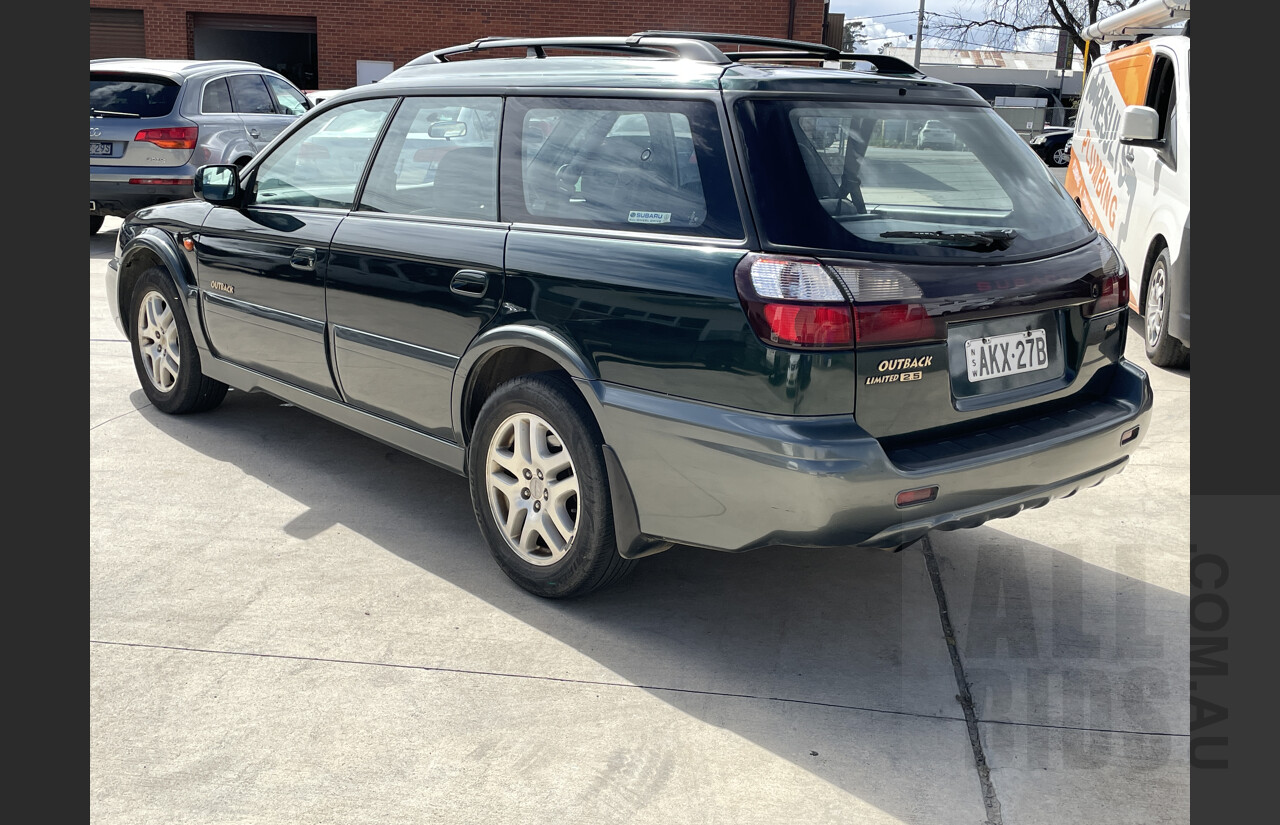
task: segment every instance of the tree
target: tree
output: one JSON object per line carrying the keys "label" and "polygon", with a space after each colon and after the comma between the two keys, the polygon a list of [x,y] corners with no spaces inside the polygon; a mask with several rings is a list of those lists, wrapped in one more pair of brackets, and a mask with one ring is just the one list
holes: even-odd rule
{"label": "tree", "polygon": [[868,42],[867,36],[863,31],[865,20],[853,20],[844,23],[842,50],[846,52],[861,52]]}
{"label": "tree", "polygon": [[[1134,5],[1139,0],[978,0],[980,19],[970,19],[957,11],[947,15],[930,15],[929,22],[931,34],[969,43],[980,30],[990,46],[1014,49],[1022,35],[1039,32],[1054,35],[1064,30],[1074,51],[1084,54],[1086,44],[1082,31],[1091,24]],[[1100,43],[1088,43],[1087,66],[1101,54]]]}

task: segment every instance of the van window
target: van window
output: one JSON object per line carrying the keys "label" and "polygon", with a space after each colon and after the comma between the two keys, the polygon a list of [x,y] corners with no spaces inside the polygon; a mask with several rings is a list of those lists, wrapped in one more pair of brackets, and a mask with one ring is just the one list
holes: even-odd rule
{"label": "van window", "polygon": [[1170,165],[1175,165],[1176,151],[1176,96],[1174,63],[1165,55],[1157,55],[1154,62],[1145,103],[1159,114],[1159,129],[1158,138],[1167,142],[1160,153],[1163,160]]}
{"label": "van window", "polygon": [[887,258],[955,258],[984,260],[1043,254],[1083,243],[1092,237],[1093,229],[1036,155],[992,109],[976,106],[899,105],[861,102],[746,99],[735,107],[743,129],[749,183],[759,223],[770,244],[843,254]]}
{"label": "van window", "polygon": [[503,149],[503,220],[608,229],[731,238],[742,238],[741,223],[728,172],[725,148],[715,107],[707,101],[668,101],[633,99],[513,99],[507,113]]}
{"label": "van window", "polygon": [[369,211],[450,218],[493,220],[497,219],[497,143],[501,104],[500,98],[467,97],[407,98],[397,111],[375,159],[358,209]]}

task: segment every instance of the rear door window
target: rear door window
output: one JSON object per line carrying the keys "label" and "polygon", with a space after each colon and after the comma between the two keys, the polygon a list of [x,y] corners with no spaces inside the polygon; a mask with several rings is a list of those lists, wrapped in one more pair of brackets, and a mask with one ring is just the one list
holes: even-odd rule
{"label": "rear door window", "polygon": [[162,117],[170,114],[177,99],[180,88],[179,84],[166,78],[134,74],[103,72],[90,72],[90,96],[91,116],[110,117],[145,118]]}
{"label": "rear door window", "polygon": [[270,114],[275,113],[274,101],[261,76],[256,74],[231,75],[227,79],[230,89],[235,111],[244,114]]}
{"label": "rear door window", "polygon": [[743,237],[738,207],[730,180],[723,137],[715,106],[708,101],[674,101],[635,99],[512,99],[504,121],[502,201],[504,220],[606,229],[731,238]]}

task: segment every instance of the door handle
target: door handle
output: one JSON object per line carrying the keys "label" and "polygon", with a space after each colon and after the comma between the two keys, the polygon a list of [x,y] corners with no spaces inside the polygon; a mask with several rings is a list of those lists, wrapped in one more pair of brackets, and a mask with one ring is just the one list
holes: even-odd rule
{"label": "door handle", "polygon": [[477,270],[464,269],[456,272],[453,277],[450,284],[450,290],[456,294],[467,297],[480,297],[487,291],[488,275],[484,272]]}
{"label": "door handle", "polygon": [[290,260],[290,264],[293,268],[306,271],[314,271],[316,260],[316,249],[308,247],[300,247],[293,250]]}
{"label": "door handle", "polygon": [[251,137],[257,138],[261,135],[257,128],[249,128],[248,132]]}

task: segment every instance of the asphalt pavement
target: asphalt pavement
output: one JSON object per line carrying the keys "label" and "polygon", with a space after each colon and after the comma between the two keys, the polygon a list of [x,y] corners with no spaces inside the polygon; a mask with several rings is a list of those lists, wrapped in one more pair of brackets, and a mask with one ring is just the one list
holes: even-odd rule
{"label": "asphalt pavement", "polygon": [[456,823],[657,824],[904,823],[935,825],[1189,822],[1188,628],[1190,372],[1150,367],[1133,326],[1126,354],[1151,374],[1156,399],[1150,431],[1123,473],[1076,496],[978,528],[938,534],[900,553],[768,549],[737,555],[681,548],[646,559],[626,583],[578,601],[541,601],[512,585],[491,561],[475,524],[464,479],[264,395],[233,392],[211,413],[173,418],[155,411],[140,390],[127,343],[107,313],[103,278],[119,221],[111,219],[90,244],[90,818],[92,823]]}

